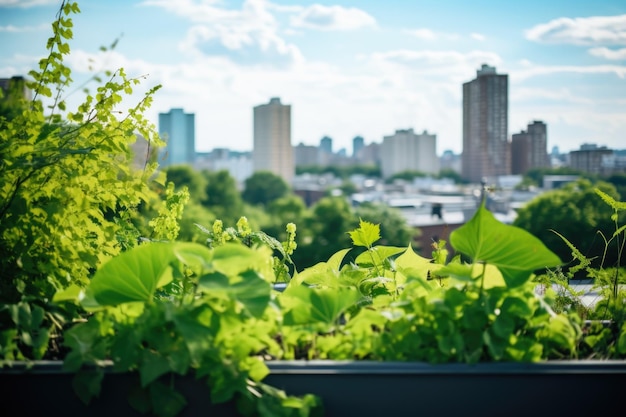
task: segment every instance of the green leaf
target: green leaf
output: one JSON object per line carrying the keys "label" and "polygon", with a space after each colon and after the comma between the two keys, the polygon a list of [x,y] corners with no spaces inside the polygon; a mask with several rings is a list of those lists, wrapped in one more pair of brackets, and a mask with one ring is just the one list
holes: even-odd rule
{"label": "green leaf", "polygon": [[346,255],[351,249],[352,248],[347,248],[338,251],[329,258],[326,263],[331,270],[339,271],[340,269],[341,264]]}
{"label": "green leaf", "polygon": [[141,381],[141,386],[145,387],[152,382],[161,376],[169,372],[171,369],[167,358],[156,352],[146,350],[143,355],[139,369]]}
{"label": "green leaf", "polygon": [[376,246],[369,249],[362,253],[355,259],[355,263],[359,265],[364,267],[381,265],[384,260],[401,252],[405,251],[405,248],[398,247],[384,246]]}
{"label": "green leaf", "polygon": [[522,229],[517,227],[500,223],[482,204],[471,220],[451,233],[450,240],[452,245],[456,251],[466,254],[476,263],[485,262],[497,266],[500,270],[506,283],[510,287],[514,287],[524,284],[530,277],[532,272],[538,269],[552,267],[561,264],[561,260],[536,237]]}
{"label": "green leaf", "polygon": [[72,385],[75,392],[82,402],[86,405],[88,405],[94,397],[99,397],[101,385],[104,374],[102,370],[97,369],[95,370],[81,370],[75,374],[72,380]]}
{"label": "green leaf", "polygon": [[86,299],[95,299],[98,305],[117,305],[124,303],[138,301],[146,302],[152,300],[155,292],[159,285],[164,285],[162,278],[170,268],[170,263],[175,260],[174,244],[168,243],[149,243],[134,248],[108,261],[97,271],[86,290]]}
{"label": "green leaf", "polygon": [[158,417],[173,417],[179,414],[187,404],[186,399],[178,392],[174,388],[157,381],[156,381],[149,386],[150,398],[153,406],[153,410]]}
{"label": "green leaf", "polygon": [[363,246],[368,248],[372,246],[374,242],[380,239],[380,226],[360,219],[359,228],[355,229],[354,231],[348,232],[353,242],[353,246]]}
{"label": "green leaf", "polygon": [[600,196],[603,201],[609,205],[616,211],[622,210],[626,210],[626,202],[619,202],[614,199],[610,196],[599,189],[595,187],[594,191]]}
{"label": "green leaf", "polygon": [[217,247],[214,250],[212,263],[216,270],[227,275],[237,275],[249,269],[259,269],[268,259],[259,252],[240,244],[234,243],[227,243]]}
{"label": "green leaf", "polygon": [[[287,302],[291,305],[291,310],[286,314],[284,319],[286,324],[303,324],[322,323],[330,325],[334,325],[342,313],[357,302],[361,297],[358,291],[352,288],[338,288],[330,289],[310,288],[302,286],[285,292],[282,294]],[[295,297],[296,299],[289,302],[288,297]]]}
{"label": "green leaf", "polygon": [[199,279],[199,290],[209,293],[221,293],[226,295],[242,304],[247,311],[254,317],[260,318],[270,302],[272,286],[266,281],[256,272],[252,270],[247,270],[239,275],[231,277],[218,273],[212,273],[204,275]]}

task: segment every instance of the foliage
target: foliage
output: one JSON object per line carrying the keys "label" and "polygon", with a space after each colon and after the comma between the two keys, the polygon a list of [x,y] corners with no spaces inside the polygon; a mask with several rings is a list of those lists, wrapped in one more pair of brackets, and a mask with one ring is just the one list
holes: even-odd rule
{"label": "foliage", "polygon": [[[567,262],[573,260],[570,248],[551,230],[555,230],[565,237],[588,258],[594,260],[594,266],[597,266],[605,251],[602,235],[609,236],[613,233],[612,208],[598,198],[595,189],[599,190],[613,198],[618,198],[615,189],[609,184],[602,182],[595,184],[583,179],[567,185],[560,189],[546,192],[536,197],[519,210],[513,225],[520,227],[536,236],[563,260]],[[612,246],[604,259],[604,265],[615,265],[618,261],[616,252]],[[624,218],[622,212],[619,217]],[[610,242],[613,247],[615,242]]]}
{"label": "foliage", "polygon": [[300,228],[306,230],[308,234],[306,240],[301,243],[299,251],[294,254],[294,260],[296,264],[302,267],[306,267],[311,266],[321,260],[327,259],[334,253],[348,246],[349,244],[349,238],[345,231],[350,229],[353,225],[354,219],[351,208],[344,197],[324,197],[317,202],[312,208],[311,216],[304,219],[304,227]]}
{"label": "foliage", "polygon": [[[312,232],[301,245],[318,250],[325,260],[300,270],[294,266],[299,244],[294,223],[287,223],[283,242],[253,228],[244,216],[231,228],[218,219],[209,227],[195,225],[204,237],[203,243],[179,241],[181,221],[190,196],[185,185],[176,190],[173,181],[164,189],[165,204],[153,208],[152,235],[145,239],[135,224],[135,207],[155,201],[148,183],[153,171],[134,172],[130,167],[128,147],[137,132],[158,143],[152,127],[141,117],[152,93],[120,121],[113,116],[115,106],[133,82],[120,70],[64,122],[58,111],[63,111],[62,90],[71,78],[61,58],[70,49],[63,40],[71,36],[71,21],[66,16],[79,10],[75,3],[63,2],[50,44],[52,51],[31,85],[37,95],[53,96],[51,86],[57,86],[52,115],[44,116],[42,102],[35,98],[0,134],[3,154],[0,208],[3,277],[0,304],[0,351],[3,365],[22,359],[46,358],[52,325],[62,331],[64,368],[75,373],[76,394],[88,404],[99,392],[105,365],[135,375],[141,390],[129,393],[129,402],[139,411],[165,417],[176,416],[187,404],[172,375],[191,375],[204,382],[213,403],[235,401],[242,415],[303,416],[322,414],[324,406],[314,394],[294,396],[265,383],[268,359],[303,359],[421,361],[432,363],[461,362],[535,362],[551,359],[626,358],[625,296],[619,285],[626,228],[621,219],[626,203],[617,201],[610,187],[589,188],[583,181],[567,190],[583,196],[565,205],[571,221],[587,219],[596,226],[604,224],[598,212],[607,215],[611,227],[597,233],[605,246],[599,253],[599,270],[565,233],[553,233],[579,263],[562,272],[562,259],[537,237],[520,227],[502,224],[482,204],[469,222],[452,232],[449,243],[457,255],[448,261],[446,242],[438,241],[431,260],[415,253],[410,238],[398,245],[385,238],[385,224],[394,213],[375,213],[376,207],[364,207],[357,225],[348,202],[342,198],[323,198],[314,208],[312,217],[303,216]],[[536,280],[565,277],[583,270],[609,291],[591,317],[607,312],[612,325],[584,325],[580,315],[548,289],[544,295],[536,293]],[[294,209],[294,220],[305,210],[297,200],[284,198],[286,191],[264,201],[266,211],[277,213]],[[276,180],[264,174],[255,177],[257,191],[262,188],[259,179]],[[609,210],[598,210],[593,199],[601,201]],[[380,224],[372,221],[378,216],[386,217]]]}
{"label": "foliage", "polygon": [[421,171],[409,170],[405,171],[399,172],[386,179],[385,182],[390,184],[397,180],[413,181],[416,178],[423,178],[429,175]]}
{"label": "foliage", "polygon": [[370,222],[380,224],[381,236],[379,244],[397,246],[403,246],[410,242],[416,242],[419,235],[419,230],[409,225],[401,212],[397,209],[381,203],[366,202],[357,206],[354,210],[354,217],[366,220]]}
{"label": "foliage", "polygon": [[141,387],[141,392],[134,392],[130,402],[134,408],[164,417],[177,415],[184,407],[187,401],[176,389],[175,384],[164,379],[167,375],[192,373],[206,383],[213,403],[235,400],[240,410],[249,410],[261,416],[306,416],[320,407],[319,400],[312,395],[293,397],[261,381],[269,372],[261,354],[264,350],[277,351],[278,345],[268,337],[273,330],[271,302],[273,289],[263,273],[267,268],[265,253],[233,242],[225,243],[211,249],[195,243],[146,243],[115,258],[98,270],[84,293],[81,305],[94,312],[88,321],[75,326],[66,333],[67,344],[71,350],[64,363],[67,370],[77,372],[76,378],[83,383],[82,400],[87,403],[99,394],[102,371],[86,373],[80,371],[84,364],[97,364],[112,359],[114,370],[122,372],[136,371]]}
{"label": "foliage", "polygon": [[168,183],[172,181],[177,189],[187,188],[191,199],[197,202],[204,202],[207,198],[206,188],[208,184],[207,179],[191,166],[186,164],[181,165],[173,165],[169,166],[164,169]]}
{"label": "foliage", "polygon": [[243,200],[254,205],[261,205],[265,206],[271,202],[288,194],[289,188],[288,184],[279,176],[267,171],[254,172],[255,173],[245,180],[245,188],[242,195]]}
{"label": "foliage", "polygon": [[72,110],[67,108],[65,95],[72,82],[71,71],[62,61],[70,51],[68,40],[72,38],[72,13],[80,12],[76,2],[63,1],[52,27],[53,33],[47,44],[49,55],[40,61],[38,70],[31,71],[25,85],[32,93],[32,99],[12,96],[16,108],[23,110],[0,122],[0,151],[2,158],[0,165],[0,333],[4,358],[41,357],[72,311],[66,312],[49,303],[56,291],[85,285],[97,267],[126,248],[136,245],[139,232],[134,221],[137,207],[152,199],[148,184],[155,179],[156,165],[148,163],[143,170],[133,170],[131,146],[140,134],[153,146],[159,146],[161,142],[153,126],[143,117],[143,113],[150,105],[157,87],[153,88],[130,110],[122,112],[117,108],[141,80],[127,76],[123,69],[104,73],[108,79],[99,86],[95,94],[86,93],[83,102]]}
{"label": "foliage", "polygon": [[244,210],[242,197],[237,187],[237,183],[227,170],[213,171],[209,171],[203,170],[202,175],[207,179],[206,192],[206,199],[201,203],[210,210],[215,213],[216,217],[226,222],[234,222],[244,214]]}
{"label": "foliage", "polygon": [[543,187],[543,182],[544,176],[549,175],[579,175],[588,178],[588,175],[582,172],[566,166],[567,167],[551,168],[533,168],[529,170],[524,174],[523,178],[523,182],[529,185],[533,185]]}
{"label": "foliage", "polygon": [[345,166],[331,165],[322,166],[316,165],[311,166],[296,166],[296,174],[299,175],[308,173],[313,174],[331,174],[338,178],[347,179],[353,175],[363,175],[369,177],[381,178],[381,174],[380,167],[373,165],[349,165]]}

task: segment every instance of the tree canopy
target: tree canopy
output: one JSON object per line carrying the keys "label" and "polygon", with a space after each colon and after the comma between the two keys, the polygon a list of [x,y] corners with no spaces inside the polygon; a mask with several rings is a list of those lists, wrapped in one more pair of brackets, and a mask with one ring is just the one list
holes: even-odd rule
{"label": "tree canopy", "polygon": [[242,196],[245,202],[255,205],[261,205],[265,206],[269,203],[277,199],[286,195],[290,190],[288,185],[280,176],[268,171],[260,171],[255,173],[245,180],[245,187]]}
{"label": "tree canopy", "polygon": [[[608,239],[612,236],[615,230],[615,224],[611,217],[614,211],[593,191],[596,187],[613,198],[620,199],[613,185],[601,181],[595,184],[585,179],[581,179],[576,182],[565,185],[563,188],[547,192],[538,196],[520,209],[513,225],[523,228],[539,238],[543,243],[560,257],[564,264],[568,264],[573,259],[571,250],[554,231],[562,235],[587,257],[596,259],[596,264],[601,261],[605,248],[603,235]],[[608,250],[604,266],[611,266],[615,264],[617,259],[615,250]]]}

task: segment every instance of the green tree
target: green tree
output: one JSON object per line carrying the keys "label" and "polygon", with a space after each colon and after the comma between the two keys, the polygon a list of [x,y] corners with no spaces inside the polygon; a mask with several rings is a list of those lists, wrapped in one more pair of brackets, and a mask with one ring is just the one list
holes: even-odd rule
{"label": "green tree", "polygon": [[[299,245],[292,257],[298,269],[304,268],[326,260],[333,254],[339,250],[350,247],[350,239],[346,230],[351,230],[356,221],[350,206],[344,197],[324,197],[313,206],[311,216],[305,220],[304,228],[308,236],[304,243]],[[299,230],[304,229],[299,226]]]}
{"label": "green tree", "polygon": [[166,177],[168,182],[173,182],[178,190],[183,187],[187,187],[192,201],[198,202],[199,203],[205,201],[207,197],[206,191],[207,183],[207,179],[191,166],[184,164],[179,165],[173,165],[165,168]]}
{"label": "green tree", "polygon": [[626,201],[626,173],[619,173],[615,174],[609,176],[606,181],[614,185],[617,191],[620,196],[621,201]]}
{"label": "green tree", "polygon": [[452,169],[441,169],[438,175],[438,178],[447,178],[451,179],[457,184],[462,184],[465,182],[464,181],[461,176],[458,172]]}
{"label": "green tree", "polygon": [[394,180],[399,179],[408,181],[412,181],[414,178],[418,178],[427,177],[427,174],[423,172],[419,171],[416,171],[409,170],[405,171],[399,172],[393,175],[386,180],[387,183],[392,183]]}
{"label": "green tree", "polygon": [[26,80],[22,77],[16,77],[18,76],[10,78],[6,91],[0,91],[0,127],[2,126],[5,120],[12,120],[24,110],[26,102],[24,94],[26,86]]}
{"label": "green tree", "polygon": [[270,217],[270,221],[262,225],[262,230],[269,235],[284,241],[288,237],[285,228],[287,223],[295,223],[298,227],[298,232],[296,236],[296,243],[300,244],[307,233],[305,226],[305,220],[309,214],[306,206],[303,200],[300,196],[291,193],[270,202],[265,210]]}
{"label": "green tree", "polygon": [[242,195],[243,199],[250,204],[267,206],[271,202],[288,194],[289,190],[288,184],[279,176],[268,171],[260,171],[255,173],[245,180],[245,188]]}
{"label": "green tree", "polygon": [[[599,182],[595,184],[585,179],[581,179],[574,183],[566,184],[563,188],[547,192],[536,197],[520,210],[513,224],[528,231],[540,239],[543,243],[560,257],[563,262],[567,264],[573,259],[571,250],[553,230],[564,236],[588,258],[596,258],[596,265],[601,259],[605,248],[605,244],[600,232],[608,239],[612,236],[616,226],[611,219],[612,209],[595,192],[593,188],[597,188],[614,198],[618,197],[616,190],[612,185],[605,182]],[[614,248],[608,250],[604,266],[613,266],[617,260]]]}
{"label": "green tree", "polygon": [[590,176],[583,173],[582,172],[569,167],[561,167],[557,168],[533,168],[526,172],[523,179],[524,183],[528,185],[535,185],[543,188],[543,180],[544,176],[549,175],[580,175],[584,177],[590,178]]}
{"label": "green tree", "polygon": [[206,199],[202,202],[204,206],[216,214],[217,218],[223,220],[226,224],[235,223],[244,213],[244,208],[241,194],[237,187],[236,181],[227,170],[213,171],[203,170],[202,175],[207,179],[207,184],[205,188],[206,194]]}

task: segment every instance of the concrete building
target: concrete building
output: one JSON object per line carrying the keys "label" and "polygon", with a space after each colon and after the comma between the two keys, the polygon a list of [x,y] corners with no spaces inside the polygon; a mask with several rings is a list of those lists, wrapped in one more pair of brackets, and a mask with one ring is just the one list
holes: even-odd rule
{"label": "concrete building", "polygon": [[550,166],[550,160],[547,151],[547,128],[546,124],[540,121],[535,121],[531,124],[528,124],[527,130],[512,135],[511,152],[511,166],[512,174],[517,175],[523,175],[529,170],[535,168],[546,168]]}
{"label": "concrete building", "polygon": [[195,115],[192,113],[185,113],[181,108],[175,108],[166,113],[159,113],[159,133],[162,139],[166,142],[166,146],[160,149],[159,156],[159,166],[166,167],[171,165],[188,164],[193,166],[195,162]]}
{"label": "concrete building", "polygon": [[318,165],[323,166],[327,166],[332,164],[334,159],[333,148],[333,140],[328,136],[324,136],[320,141],[319,147],[318,158]]}
{"label": "concrete building", "polygon": [[462,178],[478,184],[483,178],[491,178],[501,175],[511,174],[510,143],[508,139],[508,74],[496,74],[496,68],[483,64],[481,69],[477,70],[477,77],[473,80],[463,84],[463,142],[462,165]]}
{"label": "concrete building", "polygon": [[250,152],[235,151],[225,148],[215,148],[211,152],[196,153],[195,169],[200,170],[204,170],[217,171],[226,170],[235,180],[239,189],[242,190],[244,181],[252,175],[252,161]]}
{"label": "concrete building", "polygon": [[279,98],[273,97],[268,104],[255,106],[253,110],[254,126],[253,153],[253,172],[268,171],[279,176],[289,184],[291,184],[295,173],[294,151],[291,142],[291,105],[283,105]]}
{"label": "concrete building", "polygon": [[573,151],[570,152],[570,167],[577,170],[593,174],[604,175],[609,174],[613,171],[610,166],[610,161],[612,160],[614,152],[605,146],[599,147],[594,144],[582,144],[579,150]]}
{"label": "concrete building", "polygon": [[314,166],[318,164],[319,158],[319,147],[311,145],[305,145],[304,143],[300,143],[294,147],[294,153],[295,163],[296,167],[310,166]]}
{"label": "concrete building", "polygon": [[439,160],[436,154],[436,135],[430,134],[426,131],[421,134],[415,134],[412,128],[404,130],[396,130],[395,134],[390,136],[385,136],[381,145],[381,171],[383,178],[388,178],[399,172],[408,171],[418,171],[430,174],[436,174],[439,170]]}
{"label": "concrete building", "polygon": [[355,138],[354,136],[352,143],[353,143],[353,147],[352,156],[354,159],[359,159],[360,156],[365,145],[364,142],[364,138],[361,136],[356,136]]}

